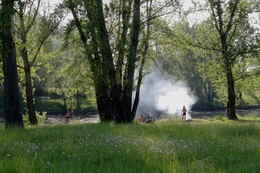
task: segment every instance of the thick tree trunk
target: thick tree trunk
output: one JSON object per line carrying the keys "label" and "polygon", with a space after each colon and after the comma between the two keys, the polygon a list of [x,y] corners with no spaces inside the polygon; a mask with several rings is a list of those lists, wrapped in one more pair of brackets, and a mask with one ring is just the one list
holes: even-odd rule
{"label": "thick tree trunk", "polygon": [[[130,16],[131,8],[127,8],[127,0],[123,0],[122,5],[122,14],[118,14],[121,15],[122,15],[122,30],[120,35],[119,33],[119,38],[117,39],[121,41],[119,41],[117,46],[119,51],[118,52],[118,59],[116,65],[116,70],[117,80],[120,81],[123,81],[123,75],[122,77],[123,71],[124,59],[126,51],[127,37],[127,32],[128,34]],[[129,1],[129,7],[131,7],[132,1]],[[121,82],[120,83],[120,90],[122,90],[122,87]],[[119,30],[121,29],[119,24]]]}
{"label": "thick tree trunk", "polygon": [[[108,33],[106,27],[103,11],[103,7],[102,0],[98,0],[94,1],[86,1],[85,8],[87,9],[89,22],[90,39],[94,47],[88,45],[86,36],[74,8],[76,8],[72,1],[69,0],[68,7],[72,12],[74,18],[84,46],[86,50],[88,59],[91,65],[91,70],[93,74],[98,110],[100,115],[101,121],[109,121],[114,120],[117,122],[131,122],[133,119],[131,115],[132,98],[133,84],[133,80],[135,68],[138,41],[140,26],[140,0],[135,0],[135,7],[133,21],[133,27],[132,40],[130,48],[130,53],[128,54],[127,65],[125,69],[121,68],[124,61],[118,61],[119,68],[116,71]],[[128,73],[124,76],[126,80],[124,91],[123,92],[121,83],[122,77],[122,70]],[[121,47],[120,52],[122,58],[125,51],[124,47]],[[122,31],[122,39],[126,34],[127,30]],[[128,20],[128,16],[126,13],[124,17],[126,23]],[[90,56],[89,53],[92,47],[91,54]],[[125,43],[126,43],[126,40],[121,40]],[[124,27],[128,26],[124,23]],[[116,75],[120,73],[120,75]]]}
{"label": "thick tree trunk", "polygon": [[102,70],[104,74],[103,76],[104,78],[109,77],[110,94],[109,95],[110,99],[109,103],[111,104],[112,108],[112,115],[107,115],[110,117],[115,117],[117,121],[117,119],[121,119],[121,110],[120,95],[120,91],[119,86],[117,81],[116,72],[114,64],[112,52],[108,34],[106,27],[103,11],[103,9],[102,0],[96,0],[97,14],[98,21],[97,22],[97,30],[99,34],[100,44],[101,42],[100,48],[102,56],[103,61],[102,67],[103,65]]}
{"label": "thick tree trunk", "polygon": [[2,9],[1,13],[2,19],[1,23],[2,25],[2,40],[4,40],[2,43],[3,48],[2,52],[3,60],[4,82],[4,106],[5,120],[6,128],[17,126],[23,127],[23,122],[21,110],[20,99],[20,95],[18,85],[17,63],[16,62],[16,52],[15,43],[13,37],[14,24],[13,23],[13,12],[14,0],[2,0],[2,5],[1,3]]}
{"label": "thick tree trunk", "polygon": [[140,0],[135,0],[134,3],[133,25],[132,38],[130,48],[130,53],[128,57],[128,61],[127,70],[126,80],[124,88],[123,107],[123,121],[126,122],[132,122],[133,120],[132,109],[132,96],[133,88],[134,76],[136,59],[137,49],[139,39],[140,27]]}
{"label": "thick tree trunk", "polygon": [[112,121],[116,118],[114,116],[113,113],[113,109],[110,97],[109,96],[109,90],[106,85],[105,85],[101,83],[99,84],[95,84],[95,89],[97,104],[98,109],[101,122]]}
{"label": "thick tree trunk", "polygon": [[114,120],[113,114],[111,114],[111,104],[109,94],[109,90],[106,84],[108,82],[103,82],[105,81],[101,77],[103,73],[100,69],[101,63],[99,56],[97,42],[95,34],[94,22],[92,20],[92,13],[89,13],[88,16],[91,22],[93,22],[93,23],[90,28],[91,33],[92,37],[92,41],[95,46],[93,46],[93,50],[95,58],[93,59],[91,54],[88,50],[89,45],[88,45],[86,36],[83,30],[82,26],[74,8],[75,8],[73,2],[69,1],[68,7],[71,11],[75,21],[75,23],[79,32],[81,40],[86,51],[88,59],[90,63],[90,67],[93,74],[94,74],[93,78],[95,89],[95,90],[97,105],[101,122]]}
{"label": "thick tree trunk", "polygon": [[[144,40],[144,49],[142,53],[142,57],[140,66],[139,71],[137,82],[137,85],[135,97],[132,109],[131,115],[132,117],[130,118],[134,119],[136,115],[137,109],[139,104],[140,94],[141,85],[143,77],[143,69],[145,64],[148,51],[149,46],[148,45],[150,37],[150,21],[147,22],[146,32],[146,36]],[[148,1],[147,2],[147,18],[148,20],[151,16],[152,6],[152,0]]]}
{"label": "thick tree trunk", "polygon": [[231,69],[229,70],[227,70],[226,74],[228,85],[228,99],[227,106],[226,115],[228,118],[229,119],[237,119],[236,112],[236,106],[235,97],[234,82],[233,75]]}

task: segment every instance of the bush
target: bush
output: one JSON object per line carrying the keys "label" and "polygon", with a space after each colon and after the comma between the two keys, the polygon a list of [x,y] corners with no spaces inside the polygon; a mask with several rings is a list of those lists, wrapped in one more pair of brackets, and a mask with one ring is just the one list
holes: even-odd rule
{"label": "bush", "polygon": [[[38,125],[44,125],[44,120],[45,122],[47,112],[36,112],[36,116],[38,123]],[[23,116],[24,125],[26,126],[29,126],[30,125],[29,116],[27,113],[24,115]]]}

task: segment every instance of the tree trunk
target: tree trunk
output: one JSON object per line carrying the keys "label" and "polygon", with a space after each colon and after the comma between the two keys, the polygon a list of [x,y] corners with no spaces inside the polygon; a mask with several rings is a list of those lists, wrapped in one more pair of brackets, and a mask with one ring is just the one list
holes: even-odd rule
{"label": "tree trunk", "polygon": [[20,99],[20,94],[18,86],[18,76],[17,72],[16,53],[15,43],[13,37],[14,30],[13,17],[14,10],[13,9],[14,4],[14,0],[3,0],[1,5],[2,9],[1,13],[2,19],[1,23],[2,25],[2,34],[1,32],[3,42],[2,43],[3,48],[2,51],[3,60],[4,82],[4,104],[5,122],[6,128],[18,126],[23,127],[23,122],[21,110]]}
{"label": "tree trunk", "polygon": [[237,119],[236,112],[236,106],[235,97],[234,82],[233,75],[231,69],[229,70],[227,70],[226,74],[228,86],[228,99],[227,106],[226,115],[228,118],[229,119]]}
{"label": "tree trunk", "polygon": [[26,101],[27,109],[29,117],[29,120],[32,125],[36,125],[37,124],[37,120],[35,110],[33,99],[33,93],[32,84],[31,79],[32,81],[31,74],[31,68],[29,63],[27,50],[26,45],[26,40],[23,40],[23,47],[21,52],[24,64],[25,81],[26,95]]}
{"label": "tree trunk", "polygon": [[[83,30],[83,28],[77,15],[75,9],[75,4],[71,1],[69,1],[68,7],[71,11],[75,21],[75,23],[79,32],[81,40],[83,44],[86,51],[87,56],[90,63],[90,67],[93,74],[93,78],[97,103],[99,114],[101,121],[111,121],[115,119],[115,116],[119,117],[119,112],[115,113],[114,111],[118,111],[121,106],[115,104],[118,103],[120,93],[116,93],[115,89],[117,85],[116,80],[115,70],[113,67],[113,62],[112,53],[110,49],[110,45],[107,32],[105,26],[104,20],[103,13],[98,13],[98,20],[91,17],[96,15],[89,6],[94,6],[90,1],[86,6],[88,13],[88,17],[91,23],[90,28],[91,38],[93,46],[89,45],[87,42],[87,38]],[[95,8],[102,12],[102,1],[97,1],[95,6],[101,6],[100,8]],[[112,81],[113,85],[109,89],[109,80],[107,80],[108,76],[111,79],[110,82]],[[89,52],[89,47],[93,48],[92,49],[93,55]],[[99,31],[100,35],[95,32]],[[100,50],[102,55],[100,57]],[[98,45],[99,42],[102,46]],[[95,58],[91,57],[94,55]],[[110,93],[112,89],[112,94]],[[109,67],[106,66],[109,65]],[[118,94],[118,96],[115,95]]]}
{"label": "tree trunk", "polygon": [[[105,18],[104,17],[102,0],[88,1],[84,4],[88,14],[89,28],[90,35],[85,34],[75,10],[76,6],[73,1],[69,0],[68,3],[68,7],[72,13],[87,55],[93,73],[93,77],[95,88],[96,97],[98,109],[100,115],[101,121],[109,121],[114,120],[117,122],[131,122],[133,119],[131,115],[131,106],[133,86],[133,80],[135,68],[138,41],[140,26],[140,0],[135,0],[135,7],[133,21],[132,40],[127,60],[123,61],[120,59],[125,57],[124,53],[126,49],[120,44],[120,56],[118,63],[118,71],[116,72],[114,61],[115,60],[112,53],[108,32],[106,28]],[[123,79],[122,74],[122,69],[128,74],[124,76],[126,80],[124,90],[121,89],[122,87],[121,83]],[[127,31],[125,27],[122,33],[121,43],[126,43],[125,36]],[[124,22],[128,22],[128,14],[124,13]],[[124,69],[120,67],[126,62],[127,64]],[[92,45],[88,44],[87,39],[91,40]],[[124,23],[124,27],[129,26],[125,23]]]}
{"label": "tree trunk", "polygon": [[37,120],[35,110],[33,99],[33,92],[31,80],[31,71],[29,69],[25,69],[25,73],[26,89],[26,100],[29,117],[29,120],[31,124],[35,125],[37,124]]}
{"label": "tree trunk", "polygon": [[97,104],[98,109],[101,122],[112,121],[115,119],[113,115],[113,109],[111,103],[111,101],[109,95],[109,91],[106,85],[98,84],[100,85],[95,85],[95,89]]}
{"label": "tree trunk", "polygon": [[21,55],[23,60],[24,68],[23,66],[25,77],[25,82],[26,98],[26,102],[27,110],[29,117],[29,121],[32,125],[36,125],[37,124],[37,120],[35,110],[33,99],[33,93],[32,84],[31,79],[32,81],[31,74],[31,67],[28,56],[27,45],[27,33],[25,27],[23,13],[21,12],[19,13],[20,23],[20,30],[21,44],[22,48],[21,51]]}
{"label": "tree trunk", "polygon": [[[139,102],[140,94],[140,90],[143,77],[143,70],[146,60],[149,46],[148,45],[150,37],[150,28],[151,24],[149,20],[148,20],[147,24],[146,29],[146,36],[144,40],[144,49],[142,53],[141,62],[140,66],[139,71],[137,82],[137,85],[135,97],[131,114],[133,116],[130,118],[134,119],[136,115],[137,110]],[[147,19],[149,19],[151,17],[152,5],[152,0],[148,1],[147,2],[147,8],[146,6],[147,14]]]}
{"label": "tree trunk", "polygon": [[210,80],[207,79],[206,83],[207,87],[207,99],[209,103],[212,103],[213,102],[214,94],[214,88],[213,88],[211,83]]}
{"label": "tree trunk", "polygon": [[80,97],[79,90],[77,88],[76,95],[76,110],[79,110],[80,108]]}
{"label": "tree trunk", "polygon": [[124,86],[123,109],[123,121],[125,122],[129,122],[133,121],[133,117],[135,117],[131,114],[132,112],[132,96],[133,88],[134,76],[136,59],[137,49],[139,39],[140,27],[140,0],[135,0],[134,3],[133,25],[132,38],[130,48],[130,52],[128,58],[127,73],[126,77],[126,81]]}
{"label": "tree trunk", "polygon": [[97,24],[97,30],[99,34],[101,43],[100,48],[102,56],[103,62],[102,66],[103,64],[102,70],[104,74],[103,76],[104,78],[109,77],[110,92],[110,98],[111,98],[109,102],[111,104],[112,108],[112,115],[109,115],[109,117],[115,117],[117,121],[117,119],[121,119],[121,114],[120,93],[119,86],[118,84],[116,74],[111,47],[108,34],[106,27],[103,11],[103,9],[102,0],[96,0],[97,14],[97,19],[98,17]]}
{"label": "tree trunk", "polygon": [[241,0],[235,0],[232,2],[232,6],[229,6],[230,15],[227,21],[225,18],[228,16],[225,16],[223,5],[224,1],[217,1],[209,0],[211,10],[217,32],[218,32],[221,44],[221,53],[223,57],[224,62],[224,66],[227,80],[228,88],[228,99],[226,111],[226,116],[230,119],[237,119],[236,112],[235,92],[234,85],[234,81],[232,71],[232,67],[235,60],[235,56],[234,53],[230,52],[230,50],[229,46],[233,46],[232,45],[229,41],[231,40],[232,36],[233,35],[229,36],[230,31],[232,31],[232,28],[236,27],[234,24],[234,19],[237,12],[237,8],[240,1]]}
{"label": "tree trunk", "polygon": [[[121,40],[118,43],[117,47],[119,51],[118,52],[118,59],[116,65],[116,73],[118,81],[122,81],[123,80],[122,76],[123,72],[124,59],[126,50],[127,39],[127,35],[129,27],[129,23],[130,17],[131,8],[127,8],[127,4],[126,0],[123,0],[122,5],[122,14],[118,14],[121,15],[122,15],[122,30],[120,35],[119,33],[119,37],[118,40]],[[131,6],[132,2],[133,1],[129,1],[129,6]],[[121,91],[122,89],[122,85],[119,85],[120,89]],[[119,24],[119,31],[121,26]],[[121,82],[119,83],[121,84]]]}

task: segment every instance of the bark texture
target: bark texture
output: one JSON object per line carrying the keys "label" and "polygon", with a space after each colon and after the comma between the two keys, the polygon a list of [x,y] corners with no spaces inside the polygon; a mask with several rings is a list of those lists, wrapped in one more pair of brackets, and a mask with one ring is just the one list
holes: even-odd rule
{"label": "bark texture", "polygon": [[20,95],[18,85],[17,63],[16,62],[16,51],[15,44],[13,36],[14,32],[14,28],[13,17],[14,12],[13,8],[14,4],[14,0],[2,0],[1,22],[2,26],[2,32],[1,34],[3,42],[2,41],[3,48],[2,52],[3,60],[4,82],[4,106],[5,120],[6,128],[18,126],[23,127],[23,121],[22,117],[20,99]]}

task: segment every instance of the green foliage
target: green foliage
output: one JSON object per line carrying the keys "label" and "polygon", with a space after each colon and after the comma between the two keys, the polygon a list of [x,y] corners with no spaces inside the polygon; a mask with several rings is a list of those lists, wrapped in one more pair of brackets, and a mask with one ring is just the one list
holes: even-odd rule
{"label": "green foliage", "polygon": [[[38,124],[39,125],[41,126],[44,125],[45,120],[46,118],[47,112],[36,112],[36,116]],[[29,116],[30,115],[26,114],[24,115],[23,116],[23,121],[25,126],[30,126]]]}
{"label": "green foliage", "polygon": [[[241,106],[245,105],[245,98],[250,92],[254,92],[257,87],[256,83],[259,82],[259,36],[258,28],[252,26],[249,20],[248,13],[253,12],[249,9],[259,9],[259,6],[253,1],[239,1],[237,10],[235,13],[234,21],[230,24],[231,29],[227,35],[227,50],[223,49],[219,33],[215,27],[218,21],[224,19],[219,23],[223,24],[222,29],[226,30],[230,17],[231,9],[235,6],[234,1],[208,1],[214,4],[211,10],[208,3],[204,6],[203,10],[207,9],[211,12],[215,9],[215,15],[222,14],[222,19],[215,16],[211,13],[210,17],[199,23],[189,24],[186,19],[175,24],[169,27],[161,22],[157,28],[158,32],[163,32],[161,39],[156,41],[161,44],[158,54],[159,58],[164,70],[169,74],[174,76],[186,82],[191,89],[203,102],[207,100],[205,106],[212,105],[212,102],[226,104],[228,99],[228,86],[226,74],[227,67],[232,68],[232,72],[234,76],[235,84],[235,91],[237,98],[237,106]],[[194,10],[201,7],[198,2],[194,4]],[[216,9],[218,2],[222,9],[217,12]],[[222,53],[228,51],[228,56]]]}
{"label": "green foliage", "polygon": [[215,120],[224,121],[225,121],[225,117],[224,119],[223,116],[217,116],[216,115]]}
{"label": "green foliage", "polygon": [[[162,65],[162,69],[169,75],[177,79],[185,82],[189,87],[193,93],[195,95],[202,101],[206,103],[205,108],[208,105],[212,105],[212,102],[217,99],[217,93],[216,88],[220,87],[217,83],[213,83],[212,77],[214,77],[215,73],[219,72],[216,68],[216,63],[212,60],[203,57],[213,57],[205,51],[198,50],[197,47],[192,47],[193,43],[193,39],[195,39],[198,31],[199,30],[198,26],[190,26],[186,21],[182,21],[177,23],[170,28],[161,23],[158,23],[162,29],[156,32],[164,31],[164,35],[159,39],[155,40],[159,42],[157,43],[162,45],[160,50],[156,52],[157,54],[158,60]],[[194,106],[198,108],[198,104]],[[224,83],[221,80],[220,84]]]}
{"label": "green foliage", "polygon": [[61,126],[33,127],[27,128],[22,131],[19,130],[7,131],[0,125],[0,172],[18,172],[22,173],[43,172],[87,172],[102,173],[106,172],[153,173],[161,172],[168,173],[176,172],[181,173],[195,172],[196,173],[206,172],[213,173],[223,172],[250,173],[256,173],[260,171],[259,164],[259,143],[260,127],[259,123],[253,121],[249,122],[245,122],[241,121],[233,122],[227,120],[223,121],[211,121],[183,123],[174,122],[170,122],[147,124],[133,123],[135,124],[117,124],[109,123]]}
{"label": "green foliage", "polygon": [[3,87],[0,87],[0,117],[2,113],[3,115],[4,109],[4,98],[3,100],[4,96],[4,91]]}
{"label": "green foliage", "polygon": [[40,112],[46,111],[49,112],[65,112],[67,108],[66,109],[66,105],[64,105],[62,100],[60,99],[48,99],[36,98],[35,101],[35,109]]}
{"label": "green foliage", "polygon": [[221,110],[225,109],[225,107],[223,103],[216,100],[215,100],[211,103],[208,102],[208,100],[202,98],[201,100],[201,98],[192,106],[192,110]]}

